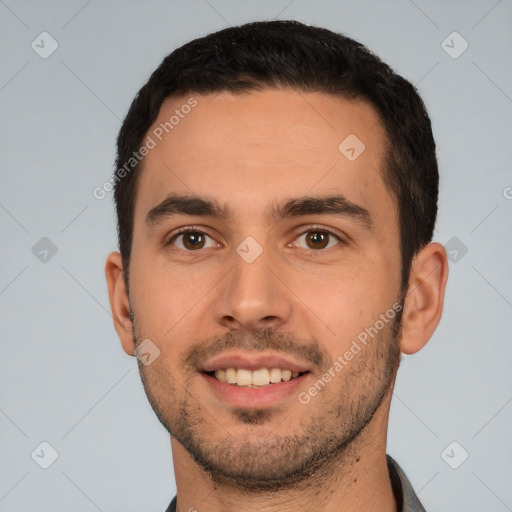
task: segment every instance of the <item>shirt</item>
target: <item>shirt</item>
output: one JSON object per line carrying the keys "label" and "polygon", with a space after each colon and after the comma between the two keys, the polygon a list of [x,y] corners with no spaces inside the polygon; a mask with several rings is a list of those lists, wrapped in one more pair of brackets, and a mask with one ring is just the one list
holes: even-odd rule
{"label": "shirt", "polygon": [[[405,474],[396,461],[387,454],[387,462],[393,491],[397,505],[397,512],[426,512],[416,495],[410,483]],[[177,498],[176,495],[165,512],[176,512],[176,502]]]}

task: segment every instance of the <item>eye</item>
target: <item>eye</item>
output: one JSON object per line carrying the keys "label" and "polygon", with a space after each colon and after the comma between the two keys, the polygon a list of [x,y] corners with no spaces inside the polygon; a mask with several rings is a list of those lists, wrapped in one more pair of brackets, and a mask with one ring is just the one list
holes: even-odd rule
{"label": "eye", "polygon": [[217,247],[219,244],[212,238],[203,232],[195,230],[185,230],[171,238],[169,245],[173,245],[179,249],[189,251],[193,251],[206,248]]}
{"label": "eye", "polygon": [[294,242],[295,246],[308,249],[319,250],[331,248],[341,242],[340,238],[326,230],[314,229],[316,230],[309,230],[298,237]]}

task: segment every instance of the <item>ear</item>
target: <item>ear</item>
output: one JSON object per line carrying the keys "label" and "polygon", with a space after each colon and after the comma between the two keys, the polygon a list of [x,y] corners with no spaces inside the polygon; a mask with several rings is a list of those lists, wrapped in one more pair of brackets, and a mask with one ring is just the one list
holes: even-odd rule
{"label": "ear", "polygon": [[114,325],[124,350],[129,355],[134,355],[134,346],[132,330],[132,323],[130,313],[130,303],[123,276],[123,264],[120,252],[113,252],[108,257],[106,262],[105,271],[109,294],[109,298],[114,321]]}
{"label": "ear", "polygon": [[446,252],[443,246],[438,243],[429,243],[415,256],[411,266],[408,289],[405,301],[402,323],[401,351],[406,354],[413,354],[420,350],[429,340],[440,322],[443,308],[444,297],[448,274],[448,262]]}

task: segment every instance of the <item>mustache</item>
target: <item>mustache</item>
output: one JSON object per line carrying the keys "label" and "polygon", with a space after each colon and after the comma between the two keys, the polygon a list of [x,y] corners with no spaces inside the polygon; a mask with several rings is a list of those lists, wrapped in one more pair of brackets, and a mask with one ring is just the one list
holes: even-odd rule
{"label": "mustache", "polygon": [[198,343],[188,349],[183,355],[182,362],[184,367],[194,371],[204,361],[230,349],[250,351],[251,350],[259,351],[270,350],[294,356],[302,360],[308,361],[321,370],[332,367],[333,361],[328,352],[322,348],[314,338],[310,339],[301,338],[289,333],[270,328],[265,328],[258,331],[234,330]]}

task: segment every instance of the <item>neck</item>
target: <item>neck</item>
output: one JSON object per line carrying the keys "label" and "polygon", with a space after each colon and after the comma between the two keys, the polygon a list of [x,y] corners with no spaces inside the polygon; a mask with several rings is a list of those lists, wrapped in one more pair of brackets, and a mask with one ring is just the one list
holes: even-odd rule
{"label": "neck", "polygon": [[268,512],[278,510],[283,512],[301,510],[315,510],[319,512],[354,512],[362,510],[385,512],[396,512],[397,508],[390,481],[385,452],[389,404],[385,398],[371,421],[360,434],[339,456],[328,461],[305,483],[278,491],[246,491],[213,482],[209,475],[193,460],[189,454],[175,438],[171,437],[172,448],[177,490],[177,512],[231,512],[243,510],[249,512],[255,511]]}

